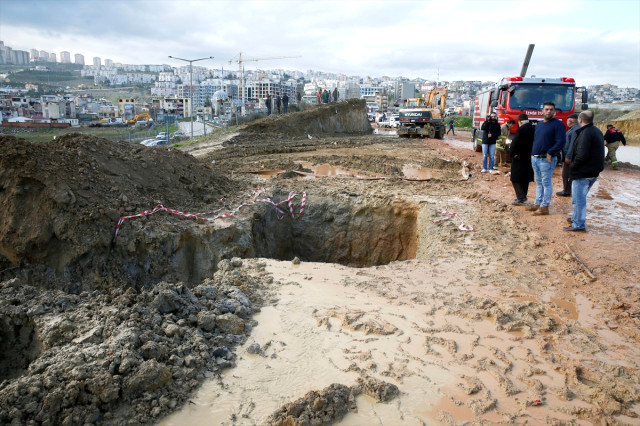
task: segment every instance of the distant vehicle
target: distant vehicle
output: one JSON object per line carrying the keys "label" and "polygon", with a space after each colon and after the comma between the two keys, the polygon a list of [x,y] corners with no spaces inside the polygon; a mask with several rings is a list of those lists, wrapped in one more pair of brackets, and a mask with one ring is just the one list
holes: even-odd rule
{"label": "distant vehicle", "polygon": [[134,125],[139,126],[146,125],[152,122],[153,122],[153,120],[148,113],[143,113],[137,115],[132,119],[126,121],[127,126],[128,125]]}
{"label": "distant vehicle", "polygon": [[156,139],[161,140],[166,140],[168,137],[168,133],[166,132],[161,132],[157,134]]}
{"label": "distant vehicle", "polygon": [[140,142],[141,145],[148,146],[152,143],[157,142],[157,139],[153,138],[154,139],[146,139]]}
{"label": "distant vehicle", "polygon": [[165,145],[167,145],[170,143],[165,139],[156,139],[145,145],[148,147],[153,147]]}
{"label": "distant vehicle", "polygon": [[113,118],[104,118],[100,120],[96,123],[91,126],[93,127],[98,127],[119,126],[123,126],[127,125],[125,123],[121,117],[117,117]]}
{"label": "distant vehicle", "polygon": [[448,87],[436,87],[426,95],[426,99],[420,98],[410,98],[406,100],[403,107],[399,110],[400,122],[400,126],[398,130],[398,136],[407,138],[414,136],[443,139],[445,132],[445,125],[443,119],[446,106],[446,97],[448,93]]}
{"label": "distant vehicle", "polygon": [[393,128],[397,128],[400,126],[399,115],[392,115],[390,118],[389,123],[389,127]]}

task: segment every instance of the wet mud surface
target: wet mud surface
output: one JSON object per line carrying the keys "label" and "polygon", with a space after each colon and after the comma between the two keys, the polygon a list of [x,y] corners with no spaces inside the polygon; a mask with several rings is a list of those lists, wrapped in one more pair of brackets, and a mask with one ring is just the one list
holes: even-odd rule
{"label": "wet mud surface", "polygon": [[[2,358],[0,364],[0,422],[8,424],[212,424],[310,424],[640,424],[640,306],[637,252],[640,245],[638,167],[624,165],[617,171],[607,169],[589,194],[588,233],[568,235],[562,231],[572,201],[554,196],[548,217],[536,217],[510,204],[514,194],[506,174],[480,175],[480,159],[464,132],[444,140],[403,139],[362,129],[357,105],[349,106],[357,112],[320,109],[294,123],[295,117],[271,117],[237,134],[185,149],[141,148],[78,136],[41,152],[13,139],[3,138],[2,201]],[[125,221],[114,245],[112,241],[117,218],[151,209],[158,201],[183,212],[214,212],[197,218],[162,212]],[[274,203],[254,201],[257,193]],[[559,186],[559,168],[554,175],[554,188]],[[225,211],[232,216],[207,220]],[[353,113],[349,120],[334,117]]]}

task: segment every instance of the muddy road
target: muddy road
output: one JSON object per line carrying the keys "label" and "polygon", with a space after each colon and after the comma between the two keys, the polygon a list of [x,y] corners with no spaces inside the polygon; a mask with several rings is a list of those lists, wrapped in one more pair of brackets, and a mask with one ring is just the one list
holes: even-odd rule
{"label": "muddy road", "polygon": [[[512,204],[513,190],[504,170],[496,175],[479,174],[481,156],[471,150],[468,134],[443,139],[400,139],[386,132],[371,133],[360,106],[341,104],[287,116],[270,117],[228,136],[184,149],[109,147],[91,140],[65,140],[66,147],[90,162],[41,175],[31,165],[28,182],[4,166],[3,195],[13,208],[5,211],[2,298],[0,319],[14,330],[1,336],[17,348],[0,365],[0,419],[4,423],[44,422],[47,413],[54,423],[141,424],[366,424],[640,424],[640,281],[637,255],[640,242],[640,169],[630,165],[604,172],[590,195],[586,234],[563,233],[572,201],[553,196],[549,216],[537,217]],[[38,225],[24,220],[26,208],[41,205]],[[111,161],[108,180],[84,175],[99,172],[104,157]],[[122,222],[116,243],[111,242],[119,218],[147,212]],[[23,145],[3,139],[13,147],[15,165]],[[175,211],[150,211],[159,202]],[[39,189],[40,199],[25,189],[25,184]],[[53,400],[48,394],[53,388],[62,390]],[[554,188],[559,186],[559,168],[554,175]],[[41,167],[47,162],[29,153]]]}

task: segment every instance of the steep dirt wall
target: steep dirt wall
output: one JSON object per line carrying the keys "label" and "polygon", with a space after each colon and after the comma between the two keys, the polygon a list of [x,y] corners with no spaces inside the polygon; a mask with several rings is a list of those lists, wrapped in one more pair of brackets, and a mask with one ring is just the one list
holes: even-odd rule
{"label": "steep dirt wall", "polygon": [[314,106],[299,112],[279,115],[273,115],[250,123],[243,129],[242,133],[257,133],[280,134],[297,136],[304,135],[345,134],[370,134],[372,130],[367,117],[366,104],[364,100],[350,100],[345,102],[333,103]]}

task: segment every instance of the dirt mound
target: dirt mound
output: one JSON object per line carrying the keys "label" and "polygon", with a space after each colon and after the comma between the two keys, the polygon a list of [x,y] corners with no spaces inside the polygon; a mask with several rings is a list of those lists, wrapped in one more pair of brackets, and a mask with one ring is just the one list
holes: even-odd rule
{"label": "dirt mound", "polygon": [[262,137],[266,134],[271,135],[279,135],[292,137],[332,135],[337,134],[369,134],[373,131],[367,118],[366,103],[362,100],[350,100],[345,102],[317,105],[299,112],[280,115],[274,115],[249,123],[241,130],[241,134],[224,144],[231,145],[241,140],[252,139],[256,136]]}
{"label": "dirt mound", "polygon": [[[50,142],[34,144],[9,136],[0,138],[0,215],[3,219],[0,225],[0,270],[14,275],[17,269],[32,267],[30,274],[37,270],[38,275],[45,278],[41,284],[78,292],[85,284],[91,286],[128,280],[126,268],[113,268],[114,264],[123,253],[110,248],[116,224],[120,216],[134,214],[150,209],[160,201],[166,206],[191,211],[201,211],[224,195],[229,194],[232,188],[230,180],[205,163],[177,150],[164,148],[150,148],[78,134],[71,134]],[[35,277],[25,276],[27,282],[34,282]]]}
{"label": "dirt mound", "polygon": [[72,295],[56,290],[39,291],[16,278],[0,284],[0,424],[101,424],[105,425],[150,424],[185,403],[193,389],[197,388],[204,380],[235,364],[234,348],[244,341],[254,323],[250,318],[268,292],[263,266],[233,258],[222,262],[217,273],[191,290],[182,284],[160,283],[153,288],[140,291],[115,288]]}

